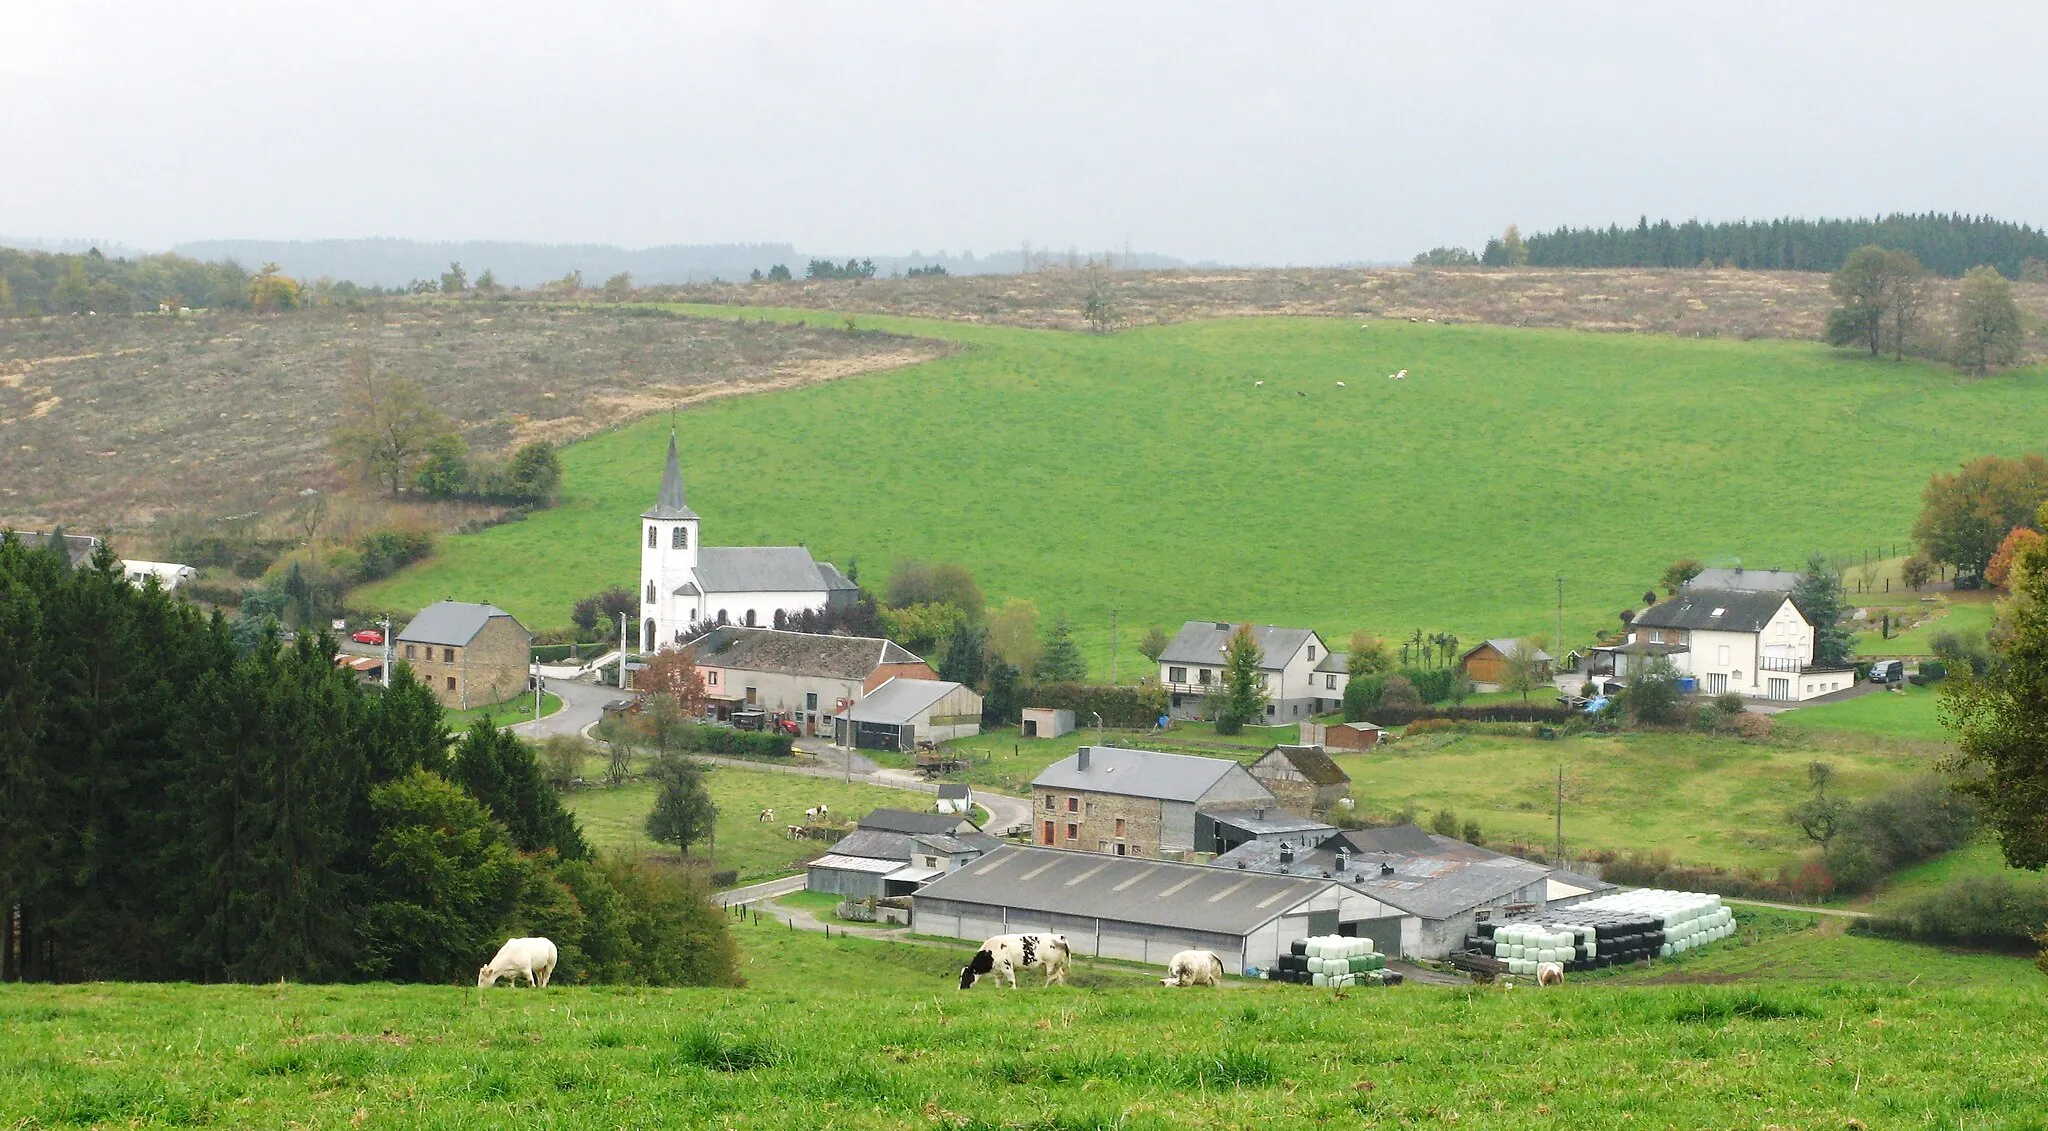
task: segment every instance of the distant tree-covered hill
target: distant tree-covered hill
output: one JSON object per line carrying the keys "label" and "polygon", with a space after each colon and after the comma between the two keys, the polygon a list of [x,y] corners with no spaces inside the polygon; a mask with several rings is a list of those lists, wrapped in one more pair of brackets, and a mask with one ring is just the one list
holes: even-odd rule
{"label": "distant tree-covered hill", "polygon": [[107,257],[95,248],[82,254],[27,251],[0,246],[0,316],[96,312],[115,313],[157,309],[161,305],[220,308],[248,307],[251,300],[252,272],[231,261],[207,263],[173,254],[144,256],[132,259]]}
{"label": "distant tree-covered hill", "polygon": [[[1930,271],[1956,278],[1975,265],[1990,264],[2009,278],[2018,278],[2027,259],[2048,261],[2048,232],[1988,217],[1932,213],[1913,215],[1896,213],[1874,219],[1785,219],[1723,223],[1648,221],[1645,216],[1632,228],[1560,228],[1526,237],[1527,263],[1538,266],[1577,267],[1694,267],[1707,263],[1751,269],[1834,271],[1858,247],[1871,244],[1914,253]],[[1487,261],[1501,259],[1497,239],[1489,244]]]}

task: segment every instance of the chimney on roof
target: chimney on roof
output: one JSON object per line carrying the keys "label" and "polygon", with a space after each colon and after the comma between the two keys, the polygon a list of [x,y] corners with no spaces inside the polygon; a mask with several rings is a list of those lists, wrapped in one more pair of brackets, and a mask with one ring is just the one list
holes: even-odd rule
{"label": "chimney on roof", "polygon": [[1284,866],[1292,864],[1294,859],[1294,850],[1291,844],[1282,843],[1279,849],[1279,863]]}
{"label": "chimney on roof", "polygon": [[1078,754],[1077,769],[1084,772],[1089,769],[1090,759],[1090,747],[1083,746],[1078,749]]}
{"label": "chimney on roof", "polygon": [[1335,851],[1334,870],[1338,873],[1347,872],[1349,852],[1344,849],[1340,848]]}
{"label": "chimney on roof", "polygon": [[1219,630],[1228,631],[1232,629],[1233,625],[1229,622],[1215,622],[1215,627]]}
{"label": "chimney on roof", "polygon": [[1382,862],[1380,870],[1381,877],[1392,876],[1395,870],[1393,866],[1390,862]]}

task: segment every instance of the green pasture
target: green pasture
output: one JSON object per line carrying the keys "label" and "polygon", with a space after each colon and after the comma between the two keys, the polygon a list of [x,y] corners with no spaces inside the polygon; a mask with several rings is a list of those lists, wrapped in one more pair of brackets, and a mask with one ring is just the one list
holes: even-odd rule
{"label": "green pasture", "polygon": [[1932,748],[1902,743],[1806,736],[1761,742],[1686,733],[1639,733],[1551,740],[1441,732],[1400,740],[1376,752],[1333,756],[1350,776],[1357,813],[1385,818],[1412,804],[1421,824],[1443,807],[1479,824],[1489,844],[1499,849],[1515,841],[1546,847],[1554,841],[1558,770],[1564,770],[1564,833],[1568,852],[1662,850],[1681,863],[1775,869],[1809,845],[1784,817],[1785,811],[1807,795],[1807,766],[1818,758],[1835,765],[1834,791],[1851,799],[1871,795],[1932,769]]}
{"label": "green pasture", "polygon": [[902,924],[849,920],[838,915],[835,910],[844,898],[836,894],[801,890],[775,898],[774,904],[784,907],[800,909],[809,913],[822,922],[868,929],[906,930]]}
{"label": "green pasture", "polygon": [[[1362,627],[1395,638],[1446,628],[1466,640],[1549,630],[1555,622],[1556,575],[1564,574],[1567,634],[1577,642],[1633,606],[1674,557],[1790,567],[1809,553],[1901,540],[1916,514],[1925,475],[1986,451],[2028,450],[2048,426],[2048,373],[2032,368],[1983,381],[1799,342],[1699,340],[1350,319],[1234,319],[1145,328],[1104,336],[861,316],[858,327],[956,339],[969,350],[905,369],[696,407],[680,418],[685,478],[709,545],[803,544],[878,585],[899,556],[957,560],[972,568],[990,598],[1030,597],[1046,616],[1066,612],[1097,675],[1107,674],[1110,610],[1119,612],[1121,677],[1152,669],[1135,650],[1146,625],[1223,617],[1314,627],[1335,641]],[[577,597],[637,580],[637,515],[656,494],[669,420],[650,416],[566,449],[562,504],[518,522],[444,540],[437,557],[355,593],[354,604],[408,611],[448,595],[505,606],[532,628],[563,627]],[[697,315],[841,322],[833,313],[689,307]],[[1730,492],[1761,474],[1799,486],[1751,506]]]}
{"label": "green pasture", "polygon": [[529,691],[498,703],[467,709],[445,709],[444,716],[448,726],[458,734],[479,719],[489,718],[501,728],[553,714],[562,708],[561,701],[554,693],[543,691],[540,716],[534,714],[534,699]]}
{"label": "green pasture", "polygon": [[1794,709],[1775,715],[1775,725],[1799,731],[1829,731],[1893,737],[1931,742],[1948,742],[1953,735],[1941,724],[1938,711],[1941,696],[1937,686],[1916,686],[1909,683],[1899,692],[1877,691],[1844,701]]}
{"label": "green pasture", "polygon": [[1857,655],[1872,657],[1927,657],[1932,655],[1932,637],[1943,632],[1953,632],[1964,638],[1981,642],[1994,621],[1995,607],[1989,593],[1974,593],[1943,599],[1935,608],[1936,615],[1886,639],[1877,631],[1860,632],[1855,639]]}
{"label": "green pasture", "polygon": [[[821,777],[719,766],[708,772],[705,780],[718,810],[715,868],[738,870],[742,884],[791,872],[828,847],[818,842],[790,840],[785,829],[789,824],[803,824],[803,810],[822,803],[828,806],[835,820],[848,825],[874,808],[928,809],[931,795]],[[592,846],[642,855],[660,853],[673,859],[674,849],[654,844],[645,834],[644,823],[654,803],[655,786],[642,782],[611,788],[591,788],[564,795],[565,804],[576,816]],[[700,843],[691,846],[691,854],[702,857],[713,847]],[[758,821],[762,809],[775,809],[773,822]]]}
{"label": "green pasture", "polygon": [[1560,989],[1403,987],[1340,991],[1234,980],[1219,990],[1164,990],[1146,971],[1080,962],[1069,987],[955,988],[965,949],[792,932],[768,918],[733,922],[749,987],[695,990],[559,986],[543,991],[422,986],[4,985],[0,1000],[0,1127],[149,1126],[417,1128],[945,1128],[951,1131],[1406,1126],[1560,1129],[1599,1127],[2039,1127],[2040,1050],[2048,1039],[2048,984],[2024,960],[1960,957],[1914,945],[1778,931],[1615,978],[1575,980]]}
{"label": "green pasture", "polygon": [[2021,884],[2039,885],[2045,881],[2042,872],[2008,867],[1993,836],[1986,832],[1967,845],[1903,870],[1888,878],[1872,902],[1874,906],[1881,909],[1898,904],[1960,880],[2002,878]]}

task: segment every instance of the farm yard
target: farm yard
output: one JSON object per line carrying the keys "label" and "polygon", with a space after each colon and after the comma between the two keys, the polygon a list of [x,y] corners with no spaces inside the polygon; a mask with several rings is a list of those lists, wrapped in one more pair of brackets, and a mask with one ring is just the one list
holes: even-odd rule
{"label": "farm yard", "polygon": [[[1070,619],[1095,676],[1108,674],[1110,609],[1120,614],[1120,673],[1148,667],[1135,648],[1145,625],[1213,614],[1316,628],[1333,640],[1361,628],[1400,638],[1420,627],[1470,638],[1537,631],[1554,623],[1555,575],[1565,573],[1567,635],[1613,626],[1675,555],[1790,567],[1808,554],[1905,537],[1926,474],[1986,450],[2023,450],[2048,422],[2041,370],[2021,370],[1984,383],[1911,362],[1899,366],[1805,343],[1682,339],[1366,320],[1269,318],[1211,321],[1093,336],[863,315],[857,328],[942,338],[970,348],[946,358],[846,381],[702,405],[682,419],[685,479],[711,545],[803,543],[819,556],[876,577],[901,555],[963,562],[994,600],[1020,595]],[[449,593],[484,593],[536,629],[563,626],[575,598],[634,577],[637,550],[624,533],[654,493],[668,420],[649,418],[565,449],[563,504],[520,523],[445,539],[437,558],[355,592],[357,604],[406,610]],[[1728,503],[1724,488],[1765,466],[1805,487],[1771,496],[1771,522]],[[1771,424],[1792,415],[1829,426],[1828,449],[1780,444]],[[698,315],[841,323],[824,313],[690,307]],[[1365,493],[1365,521],[1314,482]],[[871,437],[885,431],[904,458],[876,462]],[[1631,421],[1627,446],[1604,442],[1616,420]],[[831,484],[828,504],[794,484]]]}
{"label": "farm yard", "polygon": [[0,1001],[0,1125],[412,1126],[993,1128],[1212,1128],[1439,1123],[1545,1129],[1602,1126],[2027,1126],[2037,1121],[2038,1050],[2048,1037],[2048,985],[2024,961],[1825,934],[1807,917],[1744,912],[1741,936],[1682,959],[1546,990],[1423,987],[1339,991],[1232,981],[1221,990],[1162,990],[1153,971],[1083,961],[1071,987],[956,990],[967,949],[793,933],[778,922],[733,920],[748,989],[551,988],[538,992],[446,986],[207,986],[120,984],[6,986]]}

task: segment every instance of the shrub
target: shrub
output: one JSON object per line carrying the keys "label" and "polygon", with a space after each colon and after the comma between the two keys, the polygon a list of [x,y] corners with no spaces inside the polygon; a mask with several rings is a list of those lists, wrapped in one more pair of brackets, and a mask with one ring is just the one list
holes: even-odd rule
{"label": "shrub", "polygon": [[1459,830],[1458,820],[1454,812],[1448,809],[1440,809],[1432,816],[1430,826],[1432,831],[1439,835],[1454,838]]}
{"label": "shrub", "polygon": [[1347,681],[1342,701],[1344,720],[1348,722],[1367,721],[1369,715],[1380,706],[1386,682],[1390,677],[1384,674],[1358,675]]}
{"label": "shrub", "polygon": [[745,731],[696,723],[681,723],[677,729],[676,746],[682,750],[756,759],[787,758],[792,755],[794,739],[787,735],[753,731]]}
{"label": "shrub", "polygon": [[1417,706],[1409,708],[1396,708],[1390,705],[1380,707],[1370,713],[1370,721],[1385,727],[1407,727],[1412,734],[1414,725],[1426,720],[1479,723],[1526,723],[1560,725],[1576,717],[1573,711],[1554,705],[1501,703],[1482,706]]}
{"label": "shrub", "polygon": [[1422,705],[1422,699],[1412,682],[1403,675],[1395,675],[1387,678],[1380,695],[1380,707],[1385,710],[1419,710]]}
{"label": "shrub", "polygon": [[1772,716],[1758,713],[1744,712],[1734,718],[1733,725],[1736,732],[1740,737],[1747,739],[1760,739],[1767,738],[1773,733],[1774,721]]}
{"label": "shrub", "polygon": [[[1726,896],[1799,901],[1813,901],[1827,898],[1835,889],[1834,877],[1820,860],[1812,856],[1796,864],[1784,864],[1771,874],[1759,869],[1725,869],[1674,863],[1668,850],[1659,850],[1649,853],[1631,852],[1605,863],[1601,878],[1622,885],[1719,893]],[[1527,855],[1511,848],[1513,855]]]}
{"label": "shrub", "polygon": [[352,580],[360,583],[378,580],[431,553],[435,545],[435,536],[430,530],[393,528],[371,532],[356,541],[353,548],[360,557],[353,563]]}
{"label": "shrub", "polygon": [[1460,839],[1474,845],[1481,846],[1485,845],[1485,838],[1482,830],[1476,820],[1468,819],[1463,823]]}
{"label": "shrub", "polygon": [[1027,706],[1070,710],[1074,712],[1077,725],[1092,725],[1094,715],[1100,713],[1104,726],[1131,729],[1149,728],[1155,725],[1159,717],[1168,713],[1169,695],[1161,684],[1151,683],[1135,686],[1070,683],[1053,683],[1036,686],[1029,692]]}
{"label": "shrub", "polygon": [[1410,684],[1423,703],[1437,703],[1461,697],[1469,684],[1462,670],[1453,668],[1421,669],[1408,668],[1401,671],[1400,676]]}
{"label": "shrub", "polygon": [[1867,890],[1896,870],[1940,854],[1965,843],[1976,828],[1976,806],[1938,778],[1929,775],[1855,805],[1842,818],[1840,826],[1827,851],[1826,862],[1845,890]]}
{"label": "shrub", "polygon": [[1924,894],[1892,911],[1852,923],[1852,932],[1920,942],[1965,944],[2018,950],[2029,949],[2034,937],[2048,921],[2048,888],[2038,879],[2020,883],[2003,876],[1965,878]]}

